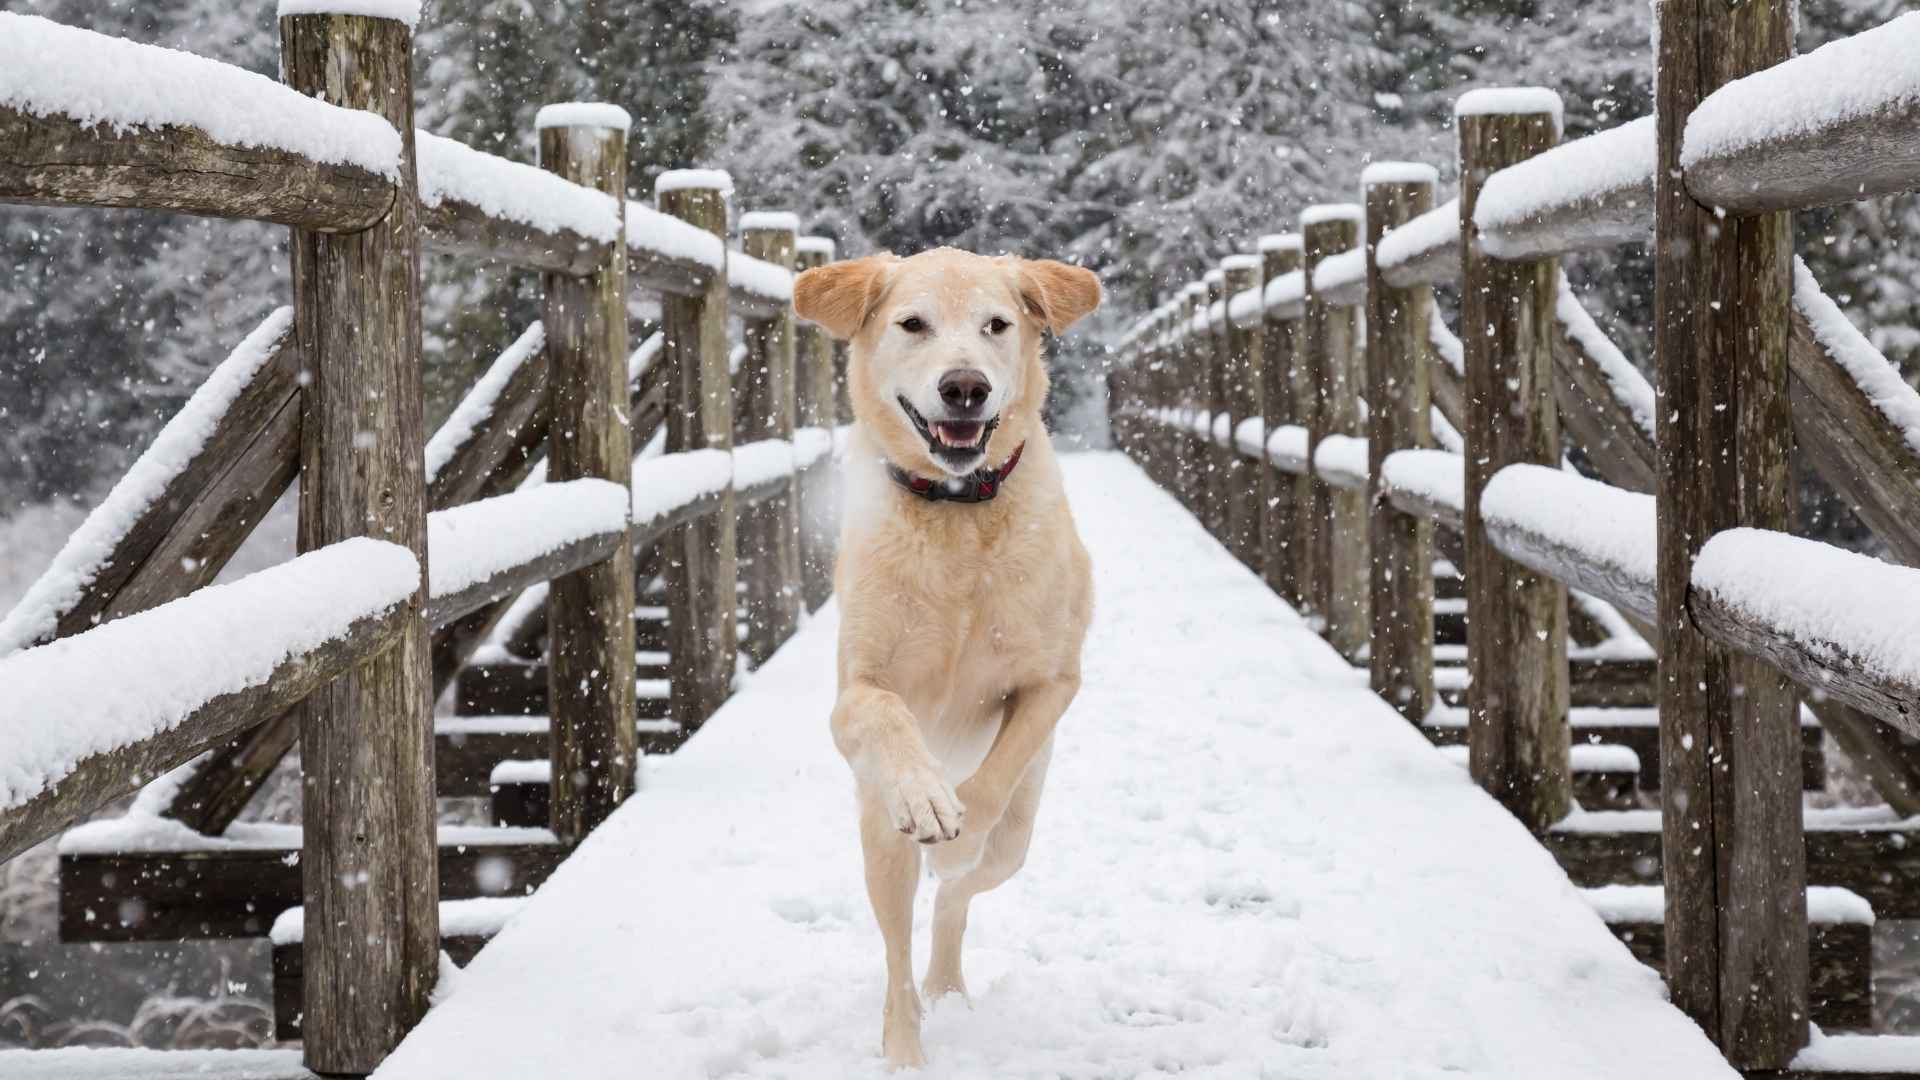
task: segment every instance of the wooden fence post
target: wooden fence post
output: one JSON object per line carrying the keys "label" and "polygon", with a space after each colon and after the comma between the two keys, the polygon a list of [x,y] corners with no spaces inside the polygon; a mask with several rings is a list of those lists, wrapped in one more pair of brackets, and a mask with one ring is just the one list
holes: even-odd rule
{"label": "wooden fence post", "polygon": [[[1331,304],[1313,287],[1313,274],[1323,259],[1359,247],[1363,209],[1351,204],[1312,206],[1301,215],[1307,288],[1304,321],[1307,359],[1312,375],[1312,400],[1308,410],[1309,454],[1316,457],[1322,441],[1329,435],[1363,436],[1358,399],[1364,376],[1355,307]],[[1307,513],[1312,534],[1309,549],[1313,612],[1324,620],[1326,638],[1350,661],[1361,656],[1367,644],[1370,570],[1366,547],[1366,493],[1335,488],[1319,479],[1316,466],[1311,487],[1313,503]]]}
{"label": "wooden fence post", "polygon": [[[1311,483],[1311,477],[1285,475],[1268,463],[1261,471],[1261,502],[1265,515],[1262,527],[1262,569],[1266,582],[1281,597],[1298,608],[1302,603],[1296,566],[1299,556],[1296,540],[1301,488]],[[1299,320],[1263,317],[1262,356],[1262,412],[1266,419],[1268,437],[1276,427],[1298,422],[1298,407],[1295,392],[1295,368],[1299,360]],[[1264,281],[1269,284],[1301,268],[1303,250],[1300,233],[1266,235],[1259,239]]]}
{"label": "wooden fence post", "polygon": [[401,155],[391,209],[380,222],[363,231],[335,235],[294,228],[290,242],[296,338],[304,366],[299,547],[305,552],[365,534],[410,548],[420,559],[424,579],[401,642],[309,696],[302,720],[305,947],[305,1064],[317,1073],[370,1073],[424,1013],[437,975],[439,950],[436,823],[428,629],[421,618],[427,566],[419,269],[419,212],[415,174],[411,26],[401,20],[318,12],[280,18],[284,80],[299,91],[386,118],[401,134]]}
{"label": "wooden fence post", "polygon": [[[1262,361],[1263,320],[1257,317],[1246,327],[1235,326],[1229,313],[1222,329],[1225,358],[1223,385],[1230,420],[1228,434],[1227,504],[1229,548],[1248,568],[1261,572],[1263,507],[1261,501],[1263,464],[1242,454],[1236,444],[1240,424],[1250,418],[1262,418],[1264,431]],[[1257,255],[1231,255],[1222,260],[1223,290],[1228,306],[1236,295],[1262,287],[1262,259]]]}
{"label": "wooden fence post", "polygon": [[[837,488],[831,460],[821,462],[803,478],[800,512],[803,589],[808,610],[817,610],[829,599],[833,591],[837,541]],[[815,324],[797,324],[796,362],[799,424],[832,434],[837,426],[834,357],[834,343],[830,334]],[[801,236],[796,243],[796,271],[825,265],[835,259],[835,242],[827,237]]]}
{"label": "wooden fence post", "polygon": [[1383,280],[1375,253],[1383,234],[1432,209],[1437,173],[1428,165],[1381,162],[1363,172],[1367,227],[1366,397],[1369,407],[1369,532],[1372,620],[1370,666],[1372,689],[1414,724],[1424,721],[1434,702],[1433,638],[1432,520],[1399,512],[1383,495],[1382,462],[1395,450],[1431,446],[1427,334],[1433,301],[1431,286],[1395,288]]}
{"label": "wooden fence post", "polygon": [[1548,150],[1559,140],[1560,101],[1551,91],[1472,91],[1458,100],[1462,246],[1461,329],[1466,361],[1465,572],[1469,623],[1469,732],[1471,771],[1476,781],[1533,830],[1543,831],[1571,810],[1568,707],[1567,600],[1564,584],[1503,558],[1485,533],[1480,506],[1481,493],[1494,475],[1509,464],[1528,463],[1557,467],[1562,454],[1551,355],[1558,259],[1500,262],[1483,252],[1473,218],[1481,190],[1492,173]]}
{"label": "wooden fence post", "polygon": [[1685,188],[1680,156],[1686,121],[1703,97],[1723,84],[1789,58],[1795,31],[1791,0],[1662,0],[1657,4],[1656,343],[1659,398],[1657,444],[1659,683],[1668,979],[1674,1002],[1701,1024],[1738,1069],[1784,1069],[1808,1038],[1808,937],[1795,692],[1778,670],[1710,643],[1692,623],[1688,601],[1692,561],[1703,544],[1720,531],[1739,526],[1788,530],[1794,521],[1787,358],[1791,309],[1792,223],[1788,213],[1729,218],[1693,200]]}
{"label": "wooden fence post", "polygon": [[1218,267],[1207,271],[1202,279],[1203,292],[1199,299],[1202,327],[1198,344],[1205,368],[1205,379],[1199,394],[1208,419],[1204,438],[1207,466],[1204,505],[1204,521],[1214,537],[1231,550],[1228,509],[1232,494],[1235,457],[1230,447],[1223,447],[1215,440],[1219,424],[1228,411],[1227,372],[1229,362],[1226,326],[1212,321],[1212,310],[1225,297],[1224,272]]}
{"label": "wooden fence post", "polygon": [[1209,440],[1201,436],[1197,429],[1198,420],[1208,409],[1208,378],[1209,360],[1206,336],[1193,328],[1194,318],[1203,308],[1206,289],[1202,283],[1187,284],[1182,293],[1177,322],[1181,398],[1180,407],[1184,419],[1191,422],[1182,430],[1185,446],[1182,492],[1188,509],[1205,528],[1207,524],[1207,493],[1212,460]]}
{"label": "wooden fence post", "polygon": [[[634,791],[638,762],[635,691],[634,566],[630,543],[622,542],[613,558],[553,580],[548,593],[551,829],[564,842],[579,842]],[[587,277],[542,274],[548,365],[549,481],[600,478],[630,487],[633,454],[628,413],[627,253],[624,243],[609,244],[602,267]],[[536,118],[541,166],[575,183],[608,194],[624,216],[629,116],[617,106],[578,103],[544,107]]]}
{"label": "wooden fence post", "polygon": [[[675,529],[666,537],[672,718],[680,724],[680,738],[690,737],[730,695],[737,649],[736,617],[737,547],[736,502],[730,485],[717,511]],[[732,449],[734,404],[728,363],[727,320],[728,278],[718,270],[699,297],[662,296],[667,414],[666,450]],[[655,184],[659,210],[725,238],[731,180],[724,174],[702,169],[664,172]]]}
{"label": "wooden fence post", "polygon": [[[763,664],[797,629],[802,605],[798,477],[790,477],[786,492],[741,513],[740,529],[741,553],[751,555],[752,568],[745,578],[746,637],[743,646],[756,665]],[[789,304],[775,318],[745,320],[746,370],[737,428],[750,440],[781,439],[791,442],[797,426],[796,353],[794,314]],[[741,215],[743,253],[792,270],[799,222],[793,214],[760,212]]]}

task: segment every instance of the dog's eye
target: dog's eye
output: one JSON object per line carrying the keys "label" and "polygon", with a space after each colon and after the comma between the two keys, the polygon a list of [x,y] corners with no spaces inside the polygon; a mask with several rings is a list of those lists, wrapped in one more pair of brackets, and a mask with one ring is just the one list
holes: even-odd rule
{"label": "dog's eye", "polygon": [[919,334],[926,330],[926,323],[920,317],[914,316],[903,320],[898,324],[902,329],[911,334]]}
{"label": "dog's eye", "polygon": [[994,317],[987,325],[988,332],[993,335],[997,336],[1002,334],[1012,326],[1009,321],[999,317]]}

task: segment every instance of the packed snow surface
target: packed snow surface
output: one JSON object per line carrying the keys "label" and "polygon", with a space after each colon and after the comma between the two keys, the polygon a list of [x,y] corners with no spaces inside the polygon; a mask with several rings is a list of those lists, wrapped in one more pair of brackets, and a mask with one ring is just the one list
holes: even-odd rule
{"label": "packed snow surface", "polygon": [[1688,118],[1681,155],[1682,168],[1690,168],[1707,159],[1818,132],[1827,126],[1880,113],[1904,118],[1920,107],[1920,65],[1914,62],[1915,41],[1920,41],[1920,12],[1907,13],[1874,29],[1827,44],[1816,50],[1725,85],[1702,101]]}
{"label": "packed snow surface", "polygon": [[623,108],[615,104],[588,102],[546,104],[535,115],[536,130],[565,127],[588,127],[609,129],[627,132],[631,130],[631,115]]}
{"label": "packed snow surface", "polygon": [[1816,541],[1764,529],[1738,528],[1716,534],[1701,548],[1692,570],[1692,586],[1769,627],[1831,663],[1909,685],[1920,685],[1920,569],[1895,565]]}
{"label": "packed snow surface", "polygon": [[360,537],[329,546],[229,584],[206,587],[178,600],[0,660],[0,684],[8,689],[7,717],[0,725],[0,809],[18,806],[56,784],[84,760],[171,730],[216,697],[264,685],[282,663],[344,635],[355,622],[382,614],[412,597],[420,585],[420,567],[412,553],[397,545]]}
{"label": "packed snow surface", "polygon": [[[974,903],[965,955],[973,1000],[932,1003],[924,1026],[930,1078],[1283,1077],[1298,1080],[1494,1077],[1734,1079],[1703,1034],[1665,1001],[1659,978],[1617,942],[1530,835],[1390,708],[1293,612],[1122,457],[1090,454],[1062,460],[1078,524],[1091,552],[1100,604],[1086,652],[1084,689],[1060,727],[1030,859],[1016,878]],[[810,621],[681,752],[649,769],[649,783],[566,861],[376,1074],[384,1080],[512,1074],[611,1077],[754,1077],[832,1080],[888,1077],[878,1056],[883,975],[880,940],[866,900],[851,777],[827,733],[839,616],[831,604]],[[915,949],[924,964],[933,888],[921,887]],[[1168,739],[1168,716],[1181,717],[1181,738]]]}
{"label": "packed snow surface", "polygon": [[[288,341],[293,321],[292,307],[277,308],[217,366],[68,540],[49,566],[0,622],[0,657],[52,636],[62,615],[74,608],[102,571],[117,546],[164,493],[168,485],[199,456],[234,402]],[[0,54],[5,51],[5,15],[0,13]],[[0,68],[0,81],[6,78],[5,68]]]}
{"label": "packed snow surface", "polygon": [[366,16],[402,22],[411,29],[417,27],[421,14],[421,0],[279,0],[277,13],[281,17],[311,14],[340,14]]}
{"label": "packed snow surface", "polygon": [[479,427],[498,407],[500,397],[516,373],[528,362],[539,355],[545,343],[544,325],[537,320],[501,354],[454,409],[447,419],[428,441],[425,448],[425,478],[431,484],[462,446],[471,441]]}
{"label": "packed snow surface", "polygon": [[[1476,203],[1474,221],[1487,234],[1520,225],[1554,210],[1586,204],[1624,192],[1644,191],[1646,219],[1650,227],[1653,218],[1652,183],[1658,153],[1654,117],[1648,116],[1556,147],[1493,174],[1482,189]],[[1485,237],[1489,252],[1498,255],[1502,252],[1495,236]]]}
{"label": "packed snow surface", "polygon": [[417,131],[416,150],[420,202],[428,208],[438,207],[450,199],[476,206],[491,218],[524,224],[554,236],[566,229],[597,242],[611,243],[620,232],[619,205],[611,196],[571,182],[546,170],[475,150],[455,140]]}
{"label": "packed snow surface", "polygon": [[629,499],[621,485],[602,479],[579,479],[545,484],[435,512],[428,515],[430,595],[445,597],[571,544],[625,529]]}
{"label": "packed snow surface", "polygon": [[398,179],[402,142],[397,129],[372,113],[341,108],[307,96],[265,76],[185,52],[138,43],[22,14],[0,11],[0,105],[40,117],[67,116],[87,126],[104,125],[117,132],[175,126],[197,128],[222,145],[286,150],[322,163],[356,166],[389,179]]}

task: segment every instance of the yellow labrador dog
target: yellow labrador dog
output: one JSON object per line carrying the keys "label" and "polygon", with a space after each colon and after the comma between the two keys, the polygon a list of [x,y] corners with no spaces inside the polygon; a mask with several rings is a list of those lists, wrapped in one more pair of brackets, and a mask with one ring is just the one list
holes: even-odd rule
{"label": "yellow labrador dog", "polygon": [[912,911],[924,848],[938,879],[931,960],[924,988],[929,997],[965,992],[960,953],[970,900],[1010,879],[1024,861],[1050,757],[1055,726],[1080,686],[1080,655],[1092,608],[1090,562],[1073,525],[1056,456],[1041,418],[1049,384],[1042,353],[1047,333],[1060,333],[1098,306],[1102,291],[1093,273],[1068,265],[939,249],[904,259],[885,254],[808,270],[795,282],[795,310],[851,345],[848,380],[855,418],[849,455],[847,509],[836,582],[842,613],[833,737],[856,777],[868,891],[885,943],[888,986],[883,1018],[883,1053],[893,1066],[921,1065],[920,998],[913,986]]}

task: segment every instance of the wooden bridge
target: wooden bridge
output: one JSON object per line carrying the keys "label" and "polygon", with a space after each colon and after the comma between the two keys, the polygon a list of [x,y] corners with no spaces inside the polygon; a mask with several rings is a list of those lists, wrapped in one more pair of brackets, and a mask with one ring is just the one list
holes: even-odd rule
{"label": "wooden bridge", "polygon": [[[1459,198],[1438,207],[1433,168],[1379,163],[1360,178],[1365,205],[1318,205],[1139,320],[1117,345],[1108,391],[1118,454],[1069,461],[1069,489],[1098,568],[1101,611],[1032,865],[981,909],[976,1005],[933,1013],[927,1040],[940,1075],[1503,1076],[1920,1076],[1920,1040],[1872,1034],[1871,921],[1920,913],[1919,573],[1791,535],[1794,450],[1853,505],[1895,560],[1920,566],[1920,399],[1791,258],[1791,210],[1920,188],[1920,14],[1794,59],[1790,3],[1663,2],[1657,116],[1566,144],[1550,91],[1474,91],[1459,98]],[[732,248],[724,173],[666,173],[650,206],[627,200],[624,111],[591,103],[542,110],[537,168],[414,131],[410,7],[390,0],[283,0],[284,85],[210,61],[0,13],[0,201],[140,208],[272,221],[292,229],[293,298],[223,360],[0,627],[0,681],[13,705],[0,746],[0,860],[60,833],[61,937],[78,943],[270,936],[279,1032],[292,1052],[0,1052],[0,1075],[73,1075],[869,1075],[879,976],[853,841],[850,782],[830,748],[834,432],[847,421],[833,344],[790,314],[791,273],[834,255],[787,214],[741,214]],[[418,258],[429,250],[539,273],[545,317],[510,344],[437,433],[421,421]],[[1561,253],[1653,242],[1658,262],[1657,392],[1587,316],[1556,262]],[[301,555],[232,584],[209,584],[297,478]],[[1822,785],[1824,734],[1869,772],[1885,810],[1803,810],[1803,790]],[[305,783],[300,827],[237,820],[296,740]],[[491,795],[495,828],[435,828],[436,797]],[[637,292],[658,296],[664,330],[634,347],[625,309]],[[76,824],[131,794],[125,815]],[[1461,299],[1450,327],[1434,288]]]}

